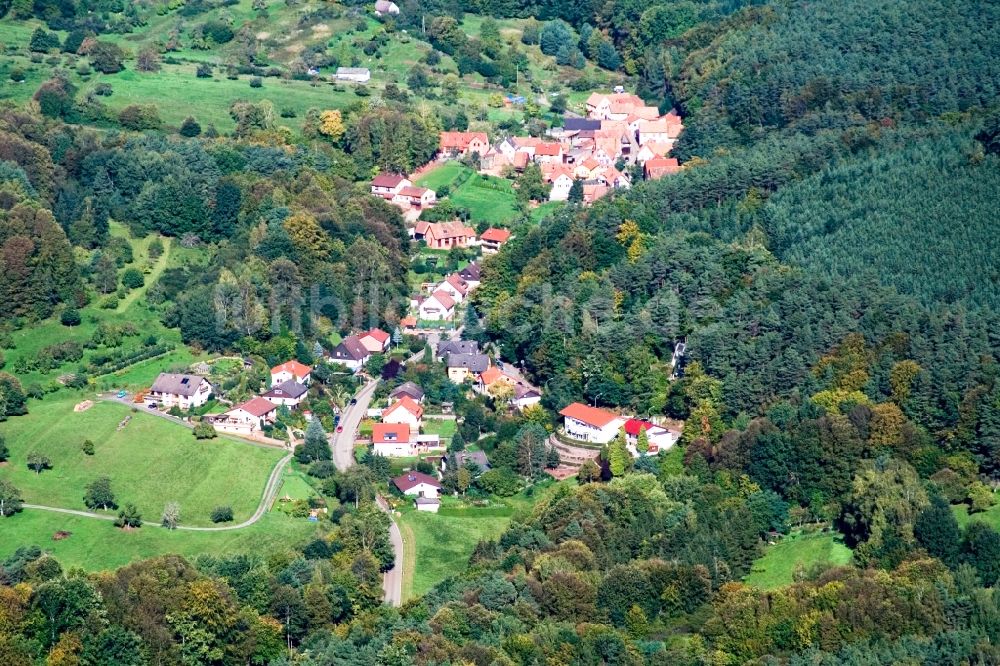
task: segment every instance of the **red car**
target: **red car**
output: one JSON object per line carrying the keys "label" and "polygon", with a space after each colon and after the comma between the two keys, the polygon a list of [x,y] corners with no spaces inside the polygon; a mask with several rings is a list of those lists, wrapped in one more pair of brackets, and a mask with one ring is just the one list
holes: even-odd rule
{"label": "red car", "polygon": [[340,433],[343,432],[343,426],[338,425],[336,429],[336,432]]}

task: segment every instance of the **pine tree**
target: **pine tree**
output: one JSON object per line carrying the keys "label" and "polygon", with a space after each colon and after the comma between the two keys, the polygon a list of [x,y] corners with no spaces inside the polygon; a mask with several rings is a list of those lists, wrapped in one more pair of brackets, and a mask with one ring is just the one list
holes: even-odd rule
{"label": "pine tree", "polygon": [[608,448],[608,461],[610,470],[613,476],[618,477],[623,475],[632,465],[632,457],[628,450],[624,430],[620,430],[618,434]]}
{"label": "pine tree", "polygon": [[326,433],[318,418],[313,418],[309,423],[305,435],[305,441],[302,450],[302,457],[306,463],[318,460],[329,460],[332,458],[327,438]]}

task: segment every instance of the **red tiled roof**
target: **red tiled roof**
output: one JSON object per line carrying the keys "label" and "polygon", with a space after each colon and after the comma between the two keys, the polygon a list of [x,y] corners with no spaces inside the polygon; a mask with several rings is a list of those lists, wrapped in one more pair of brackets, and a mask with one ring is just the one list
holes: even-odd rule
{"label": "red tiled roof", "polygon": [[475,236],[475,231],[456,220],[438,223],[428,223],[424,235],[438,239],[467,237],[471,238]]}
{"label": "red tiled roof", "polygon": [[486,133],[480,132],[455,132],[443,131],[440,135],[440,147],[442,150],[455,149],[464,151],[474,139],[478,138],[484,143],[488,143],[488,137]]}
{"label": "red tiled roof", "polygon": [[455,303],[451,295],[444,291],[439,289],[432,293],[431,296],[441,304],[446,309],[450,309],[454,307]]}
{"label": "red tiled roof", "polygon": [[540,143],[536,146],[535,155],[554,156],[558,156],[561,151],[561,145],[558,143]]}
{"label": "red tiled roof", "polygon": [[572,403],[559,412],[561,416],[572,418],[596,427],[601,428],[613,422],[618,416],[608,411],[582,404],[583,403]]}
{"label": "red tiled roof", "polygon": [[639,432],[644,429],[647,430],[653,427],[653,424],[647,421],[634,418],[630,418],[624,425],[625,432],[629,435],[638,436]]}
{"label": "red tiled roof", "polygon": [[417,320],[413,315],[407,316],[400,320],[400,325],[404,327],[413,327],[417,325]]}
{"label": "red tiled roof", "polygon": [[394,443],[401,442],[405,443],[409,441],[410,433],[408,424],[395,424],[377,423],[373,425],[373,443]]}
{"label": "red tiled roof", "polygon": [[680,167],[677,158],[654,158],[646,161],[644,165],[644,171],[647,178],[656,179],[666,175],[676,173],[680,171]]}
{"label": "red tiled roof", "polygon": [[448,275],[445,281],[450,285],[458,292],[464,296],[467,292],[469,287],[467,282],[456,273]]}
{"label": "red tiled roof", "polygon": [[383,344],[390,338],[390,334],[377,328],[373,328],[361,335],[362,338],[367,337],[371,337],[381,344]]}
{"label": "red tiled roof", "polygon": [[247,412],[257,417],[261,417],[276,409],[277,406],[264,398],[256,397],[235,407],[232,411],[239,409]]}
{"label": "red tiled roof", "polygon": [[411,471],[393,479],[393,482],[400,491],[405,492],[423,483],[433,486],[437,488],[442,488],[437,479],[429,475],[416,471]]}
{"label": "red tiled roof", "polygon": [[271,375],[285,371],[290,372],[297,377],[304,377],[310,374],[312,368],[301,363],[295,360],[291,360],[271,368]]}
{"label": "red tiled roof", "polygon": [[407,179],[403,176],[398,174],[383,173],[376,176],[372,181],[372,186],[377,187],[383,187],[394,188]]}
{"label": "red tiled roof", "polygon": [[404,395],[401,399],[394,403],[382,413],[383,418],[399,409],[403,409],[409,412],[418,418],[421,418],[423,414],[423,408],[408,395]]}
{"label": "red tiled roof", "polygon": [[429,190],[425,188],[413,186],[406,186],[400,189],[399,194],[402,196],[419,199]]}
{"label": "red tiled roof", "polygon": [[508,229],[493,228],[489,228],[480,235],[481,240],[499,243],[504,243],[510,238],[511,233]]}

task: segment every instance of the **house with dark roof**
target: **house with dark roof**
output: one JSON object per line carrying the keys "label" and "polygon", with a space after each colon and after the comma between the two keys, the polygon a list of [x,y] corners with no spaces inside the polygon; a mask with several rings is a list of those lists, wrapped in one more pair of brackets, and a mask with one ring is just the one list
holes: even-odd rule
{"label": "house with dark roof", "polygon": [[415,497],[437,498],[442,487],[437,479],[427,474],[416,471],[408,471],[397,477],[392,480],[393,484],[405,495]]}
{"label": "house with dark roof", "polygon": [[459,277],[463,279],[469,286],[470,291],[478,287],[481,281],[481,270],[478,262],[473,262],[458,272]]}
{"label": "house with dark roof", "polygon": [[404,176],[399,174],[389,173],[379,173],[371,182],[371,193],[382,198],[390,201],[405,187],[413,186],[411,181]]}
{"label": "house with dark roof", "polygon": [[487,370],[490,366],[490,360],[488,356],[484,354],[475,353],[471,354],[455,353],[450,353],[447,357],[446,362],[449,378],[453,383],[461,384],[468,378],[474,379]]}
{"label": "house with dark roof", "polygon": [[479,473],[490,471],[491,467],[487,454],[481,450],[475,451],[462,451],[452,454],[452,456],[443,456],[440,461],[440,469],[445,472],[450,464],[457,465],[457,469],[463,467],[471,463],[479,467]]}
{"label": "house with dark roof", "polygon": [[339,345],[327,354],[327,360],[332,363],[342,364],[354,372],[359,371],[370,358],[371,353],[361,340],[357,335],[350,335],[343,339]]}
{"label": "house with dark roof", "polygon": [[422,388],[413,382],[407,381],[402,384],[391,391],[389,395],[390,399],[399,400],[405,396],[410,398],[418,403],[422,403],[424,398],[424,392]]}
{"label": "house with dark roof", "polygon": [[277,405],[293,408],[299,405],[305,398],[308,391],[308,387],[292,379],[272,388],[260,396]]}
{"label": "house with dark roof", "polygon": [[471,340],[442,340],[437,344],[436,354],[438,358],[445,357],[450,354],[475,354],[479,352],[478,342]]}
{"label": "house with dark roof", "polygon": [[147,400],[158,404],[166,408],[177,407],[184,410],[194,407],[198,407],[207,403],[213,392],[213,388],[210,382],[204,377],[198,375],[186,374],[160,373],[152,385],[150,391],[147,395]]}

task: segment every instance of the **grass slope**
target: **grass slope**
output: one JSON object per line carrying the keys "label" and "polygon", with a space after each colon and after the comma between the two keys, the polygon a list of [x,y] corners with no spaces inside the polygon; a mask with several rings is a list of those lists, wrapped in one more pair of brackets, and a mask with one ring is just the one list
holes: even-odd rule
{"label": "grass slope", "polygon": [[[209,514],[214,505],[232,505],[237,523],[249,517],[258,506],[267,479],[283,452],[224,438],[198,442],[187,428],[168,420],[137,412],[123,430],[117,431],[118,423],[131,413],[125,405],[98,402],[91,409],[76,414],[72,407],[84,397],[78,395],[30,403],[30,414],[0,424],[0,433],[6,438],[11,454],[9,463],[0,470],[0,475],[22,490],[26,502],[73,509],[86,509],[83,500],[85,486],[96,477],[109,476],[119,503],[134,502],[147,520],[158,520],[166,501],[179,501],[184,525],[210,525]],[[37,474],[27,468],[25,459],[30,451],[38,451],[51,459],[53,469]],[[88,456],[81,451],[82,441],[89,438],[95,443],[96,455]]]}
{"label": "grass slope", "polygon": [[510,522],[510,515],[497,516],[494,511],[459,510],[449,509],[446,501],[439,514],[405,510],[397,520],[404,540],[404,563],[403,599],[407,599],[424,594],[440,582],[464,569],[477,542],[486,539],[495,539],[504,531]]}
{"label": "grass slope", "polygon": [[968,510],[968,506],[964,504],[952,506],[953,511],[960,527],[965,528],[970,522],[977,521],[986,523],[995,529],[1000,530],[1000,504],[996,505],[988,510],[980,513],[970,514]]}
{"label": "grass slope", "polygon": [[793,574],[799,567],[807,570],[816,565],[842,565],[850,563],[852,552],[837,535],[830,533],[820,533],[808,534],[798,533],[788,536],[774,546],[769,547],[765,555],[755,562],[750,573],[745,580],[746,584],[765,589],[778,587],[793,582]]}
{"label": "grass slope", "polygon": [[[137,560],[170,553],[192,558],[201,554],[222,555],[285,552],[306,541],[316,530],[316,525],[303,519],[294,519],[277,512],[265,515],[260,521],[245,529],[222,532],[171,531],[155,527],[146,527],[128,532],[115,528],[111,522],[34,510],[26,510],[10,518],[1,519],[0,559],[8,557],[20,546],[37,545],[57,558],[65,568],[80,567],[88,571],[111,570]],[[55,542],[51,537],[58,531],[68,531],[72,536]]]}

